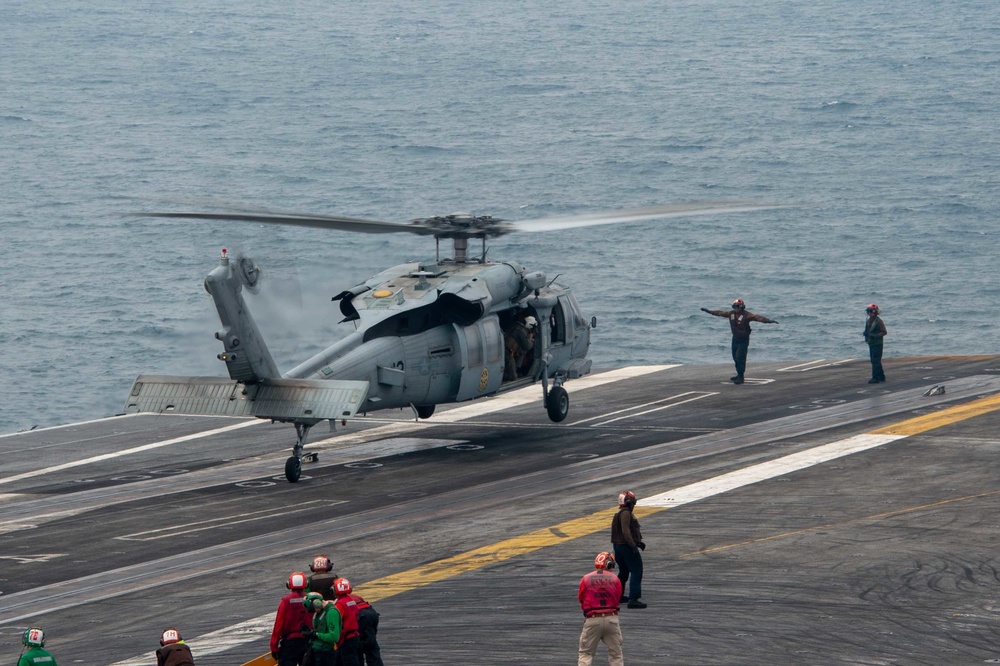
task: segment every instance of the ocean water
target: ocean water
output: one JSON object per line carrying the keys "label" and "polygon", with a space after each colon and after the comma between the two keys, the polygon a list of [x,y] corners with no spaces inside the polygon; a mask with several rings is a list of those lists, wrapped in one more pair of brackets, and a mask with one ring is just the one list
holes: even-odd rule
{"label": "ocean water", "polygon": [[863,357],[864,305],[877,301],[889,329],[886,356],[996,353],[996,260],[1000,213],[1000,8],[996,1],[702,0],[599,2],[432,0],[421,2],[138,2],[105,8],[86,0],[8,1],[0,25],[0,363],[0,434],[119,413],[132,379],[141,372],[223,374],[213,306],[201,283],[223,247],[253,254],[267,279],[251,306],[280,366],[286,370],[343,334],[331,296],[391,264],[434,256],[433,243],[419,237],[358,235],[247,224],[167,221],[124,216],[127,211],[201,208],[215,203],[394,220],[465,211],[515,219],[683,201],[737,199],[793,204],[786,209],[499,238],[490,245],[493,259],[511,258],[573,286],[586,311],[600,322],[591,348],[595,365],[728,362],[728,326],[698,308],[723,308],[736,296],[781,324],[757,327],[750,350],[750,372],[755,361]]}

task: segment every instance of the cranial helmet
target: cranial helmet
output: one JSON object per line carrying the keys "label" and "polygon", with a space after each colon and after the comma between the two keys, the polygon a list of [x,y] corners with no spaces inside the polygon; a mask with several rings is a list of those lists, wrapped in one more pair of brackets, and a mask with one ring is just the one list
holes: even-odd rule
{"label": "cranial helmet", "polygon": [[26,646],[43,647],[45,638],[44,635],[44,631],[38,627],[31,627],[24,632],[22,639],[23,644]]}
{"label": "cranial helmet", "polygon": [[324,602],[323,595],[317,592],[309,592],[304,599],[304,605],[307,610],[315,612],[321,610]]}
{"label": "cranial helmet", "polygon": [[182,640],[178,631],[174,628],[169,628],[164,630],[161,636],[160,643],[161,646],[178,642]]}
{"label": "cranial helmet", "polygon": [[319,555],[314,558],[312,563],[310,566],[310,570],[314,572],[328,572],[332,570],[333,566],[330,558],[324,555]]}
{"label": "cranial helmet", "polygon": [[634,506],[637,500],[635,494],[631,491],[624,491],[619,494],[618,500],[620,507],[630,506]]}
{"label": "cranial helmet", "polygon": [[614,569],[616,564],[613,555],[608,552],[601,552],[596,557],[594,563],[596,569],[603,570],[610,570]]}
{"label": "cranial helmet", "polygon": [[286,587],[292,590],[300,590],[305,589],[307,582],[305,574],[301,572],[295,572],[290,575]]}
{"label": "cranial helmet", "polygon": [[352,591],[352,586],[348,579],[344,578],[338,578],[334,580],[333,587],[337,596],[342,596],[350,594]]}
{"label": "cranial helmet", "polygon": [[744,308],[745,304],[743,300],[739,298],[738,298],[733,301],[732,306],[735,308]]}
{"label": "cranial helmet", "polygon": [[879,307],[874,303],[870,303],[866,308],[866,312],[870,313],[879,314]]}
{"label": "cranial helmet", "polygon": [[537,321],[535,317],[529,315],[525,319],[525,326],[529,329],[533,328],[537,325]]}

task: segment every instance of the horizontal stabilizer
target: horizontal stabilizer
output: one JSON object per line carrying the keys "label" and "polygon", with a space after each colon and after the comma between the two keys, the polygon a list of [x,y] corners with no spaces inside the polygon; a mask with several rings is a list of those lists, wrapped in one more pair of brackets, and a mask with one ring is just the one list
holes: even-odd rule
{"label": "horizontal stabilizer", "polygon": [[269,379],[252,384],[216,377],[141,375],[134,382],[125,406],[125,413],[170,413],[194,415],[251,416],[282,421],[340,419],[354,416],[367,396],[369,383],[364,381],[283,379]]}

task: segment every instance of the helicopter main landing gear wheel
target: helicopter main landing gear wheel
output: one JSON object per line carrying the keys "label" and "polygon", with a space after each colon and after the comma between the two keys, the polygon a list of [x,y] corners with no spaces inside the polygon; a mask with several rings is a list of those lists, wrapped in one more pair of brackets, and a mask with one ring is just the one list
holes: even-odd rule
{"label": "helicopter main landing gear wheel", "polygon": [[550,419],[554,422],[562,422],[567,417],[569,410],[569,399],[567,391],[561,386],[554,386],[548,394],[546,398],[546,408]]}
{"label": "helicopter main landing gear wheel", "polygon": [[301,473],[301,462],[300,458],[293,455],[286,460],[285,467],[285,475],[287,480],[291,483],[296,483],[300,479]]}
{"label": "helicopter main landing gear wheel", "polygon": [[301,465],[303,458],[307,461],[315,462],[318,458],[318,452],[303,453],[303,449],[305,440],[311,426],[296,422],[295,425],[297,436],[297,440],[293,448],[293,455],[286,460],[285,467],[285,477],[290,483],[294,483],[298,482],[301,476]]}

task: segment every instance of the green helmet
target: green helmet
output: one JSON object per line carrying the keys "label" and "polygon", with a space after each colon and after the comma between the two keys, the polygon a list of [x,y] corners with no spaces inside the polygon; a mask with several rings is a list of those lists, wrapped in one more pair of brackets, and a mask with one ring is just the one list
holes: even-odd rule
{"label": "green helmet", "polygon": [[315,612],[320,610],[323,607],[324,601],[323,595],[318,592],[308,592],[304,598],[304,605],[307,610]]}

